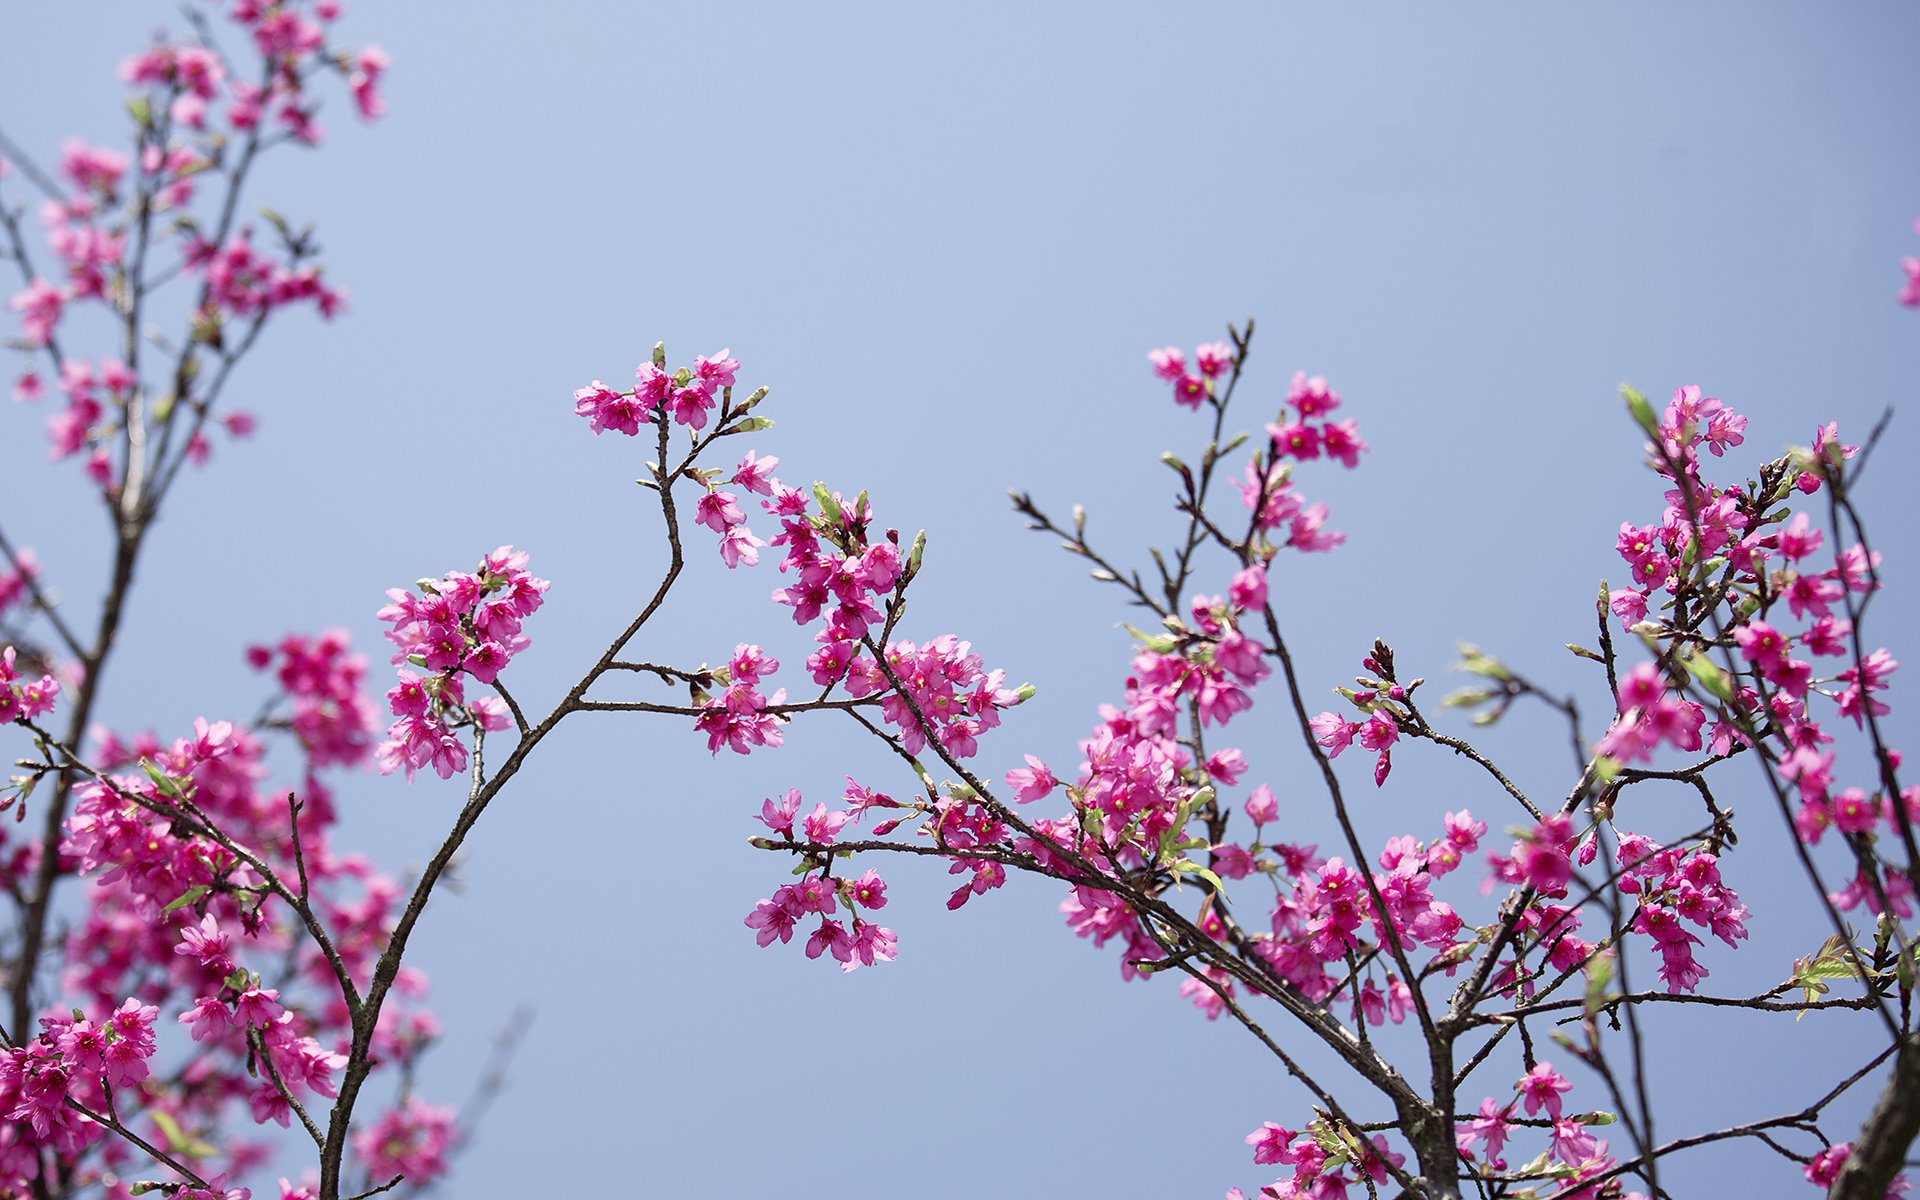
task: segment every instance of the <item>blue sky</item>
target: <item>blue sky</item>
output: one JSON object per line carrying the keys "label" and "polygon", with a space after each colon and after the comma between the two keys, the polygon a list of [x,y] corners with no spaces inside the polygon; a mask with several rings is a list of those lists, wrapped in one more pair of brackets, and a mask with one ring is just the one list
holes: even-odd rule
{"label": "blue sky", "polygon": [[[982,766],[1003,771],[1029,750],[1063,763],[1126,676],[1125,609],[1006,509],[1012,485],[1059,513],[1084,502],[1098,542],[1132,561],[1173,530],[1161,449],[1194,453],[1205,433],[1147,373],[1147,348],[1216,339],[1228,319],[1260,322],[1240,422],[1263,424],[1297,368],[1329,376],[1374,448],[1360,472],[1302,476],[1351,541],[1275,576],[1308,681],[1342,684],[1376,635],[1440,686],[1463,638],[1594,701],[1597,681],[1559,646],[1592,638],[1591,602],[1621,520],[1654,521],[1662,505],[1614,392],[1628,378],[1657,397],[1694,382],[1751,416],[1743,466],[1837,418],[1846,434],[1900,410],[1861,495],[1887,561],[1888,613],[1912,612],[1919,316],[1894,304],[1920,203],[1920,136],[1911,120],[1920,17],[1910,6],[1626,5],[1587,8],[1085,4],[524,6],[354,5],[343,29],[392,53],[388,119],[364,129],[336,102],[324,151],[279,158],[255,197],[319,226],[330,272],[353,293],[341,322],[287,321],[239,381],[262,430],[181,492],[146,566],[106,717],[166,731],[256,704],[243,644],[339,625],[378,661],[381,592],[514,542],[554,584],[515,691],[544,709],[631,611],[660,554],[635,491],[637,444],[589,437],[569,398],[589,378],[622,379],[660,338],[678,362],[729,345],[779,423],[756,448],[782,456],[782,476],[871,491],[883,522],[931,533],[909,637],[953,630],[1041,694],[988,741]],[[1211,1195],[1268,1181],[1240,1141],[1260,1121],[1304,1122],[1306,1101],[1242,1033],[1202,1021],[1163,983],[1121,986],[1113,956],[1075,941],[1055,916],[1058,888],[1020,884],[947,915],[945,876],[892,869],[901,961],[845,979],[788,949],[759,952],[739,920],[786,872],[745,845],[761,797],[792,785],[827,800],[847,772],[891,784],[879,752],[828,726],[796,726],[783,752],[714,761],[688,728],[576,718],[489,817],[415,943],[448,1030],[425,1090],[449,1101],[465,1095],[493,1029],[523,1000],[539,1018],[452,1194],[490,1198],[559,1186],[585,1194]],[[1859,1048],[1838,1020],[1764,1025],[1716,1016],[1671,1022],[1654,1058],[1662,1135],[1785,1110]],[[0,124],[29,147],[117,134],[113,67],[166,12],[120,2],[21,10],[0,53]],[[1752,943],[1708,954],[1712,986],[1767,988],[1822,937],[1758,794],[1734,800],[1754,831],[1726,868],[1756,914]],[[1,495],[9,534],[34,543],[72,597],[96,593],[103,533],[70,472],[39,465],[39,413],[14,410],[2,426],[25,448]],[[734,578],[704,562],[650,644],[656,656],[717,661],[741,639],[805,654],[762,574]],[[459,803],[455,787],[362,777],[342,786],[349,836],[396,870],[423,860]],[[1466,804],[1499,828],[1514,816],[1456,763],[1410,753],[1360,815],[1368,838],[1437,832],[1440,812]],[[1243,743],[1302,840],[1329,840],[1276,693],[1248,718]],[[1675,1195],[1802,1187],[1785,1162],[1744,1151],[1673,1168]],[[1527,787],[1567,786],[1560,731],[1523,714],[1485,740]]]}

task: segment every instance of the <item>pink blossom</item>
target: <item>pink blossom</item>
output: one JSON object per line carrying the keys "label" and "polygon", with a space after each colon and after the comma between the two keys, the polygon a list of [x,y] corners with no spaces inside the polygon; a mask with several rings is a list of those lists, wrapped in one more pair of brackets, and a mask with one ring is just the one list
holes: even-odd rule
{"label": "pink blossom", "polygon": [[1212,380],[1224,374],[1233,366],[1233,352],[1231,346],[1223,341],[1199,345],[1195,351],[1196,366],[1201,375]]}
{"label": "pink blossom", "polygon": [[1531,1116],[1544,1107],[1551,1118],[1558,1119],[1562,1112],[1561,1094],[1571,1090],[1570,1082],[1553,1070],[1550,1063],[1541,1060],[1515,1084],[1515,1089],[1523,1099],[1525,1112]]}
{"label": "pink blossom", "polygon": [[843,811],[829,811],[824,803],[818,803],[811,814],[803,819],[805,841],[816,843],[829,844],[835,840],[841,830],[851,818],[851,814]]}
{"label": "pink blossom", "polygon": [[1017,768],[1007,772],[1006,779],[1008,786],[1015,789],[1015,799],[1018,804],[1030,803],[1049,795],[1058,782],[1039,757],[1029,754],[1024,756],[1028,764],[1027,768]]}
{"label": "pink blossom", "polygon": [[824,952],[830,953],[832,957],[843,963],[851,962],[853,955],[853,942],[846,929],[837,921],[823,919],[820,925],[809,938],[805,952],[809,959],[818,958]]}
{"label": "pink blossom", "polygon": [[771,495],[772,470],[780,461],[777,456],[756,457],[755,451],[749,450],[729,480],[748,492],[765,496]]}
{"label": "pink blossom", "polygon": [[1169,382],[1179,380],[1185,373],[1185,355],[1179,348],[1167,347],[1150,351],[1148,356],[1156,376]]}
{"label": "pink blossom", "polygon": [[1267,783],[1262,783],[1255,788],[1245,803],[1245,811],[1250,820],[1258,826],[1269,823],[1277,819],[1277,802]]}

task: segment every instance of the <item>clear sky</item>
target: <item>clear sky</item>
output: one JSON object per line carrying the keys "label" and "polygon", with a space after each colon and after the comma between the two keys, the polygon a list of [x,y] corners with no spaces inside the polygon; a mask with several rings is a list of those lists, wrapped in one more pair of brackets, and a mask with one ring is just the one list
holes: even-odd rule
{"label": "clear sky", "polygon": [[[588,378],[623,379],[659,338],[678,361],[729,345],[779,424],[757,444],[789,478],[871,490],[882,521],[932,537],[908,637],[955,631],[1041,694],[987,742],[981,767],[999,773],[1031,751],[1062,765],[1126,675],[1125,609],[1006,510],[1010,485],[1060,511],[1085,502],[1097,540],[1133,561],[1172,528],[1161,449],[1194,453],[1205,433],[1147,373],[1147,348],[1215,339],[1227,320],[1259,320],[1242,422],[1264,423],[1296,368],[1329,375],[1374,448],[1359,473],[1302,477],[1351,542],[1275,576],[1313,688],[1344,682],[1376,635],[1444,689],[1456,640],[1474,639],[1599,709],[1595,677],[1559,647],[1592,638],[1592,600],[1621,520],[1657,520],[1662,503],[1614,392],[1628,378],[1658,398],[1693,382],[1751,416],[1744,466],[1834,420],[1859,435],[1891,404],[1900,412],[1861,493],[1887,561],[1888,615],[1913,613],[1920,316],[1894,304],[1920,204],[1920,11],[1908,5],[1310,6],[1199,4],[523,4],[353,4],[342,29],[391,52],[390,117],[369,130],[335,102],[323,152],[280,157],[255,196],[319,227],[331,275],[352,290],[350,315],[328,328],[301,315],[278,329],[240,382],[262,429],[179,494],[145,570],[105,716],[172,735],[198,714],[243,716],[259,698],[242,645],[341,625],[381,664],[381,592],[514,542],[554,585],[513,673],[520,698],[543,711],[630,613],[661,556],[637,491],[638,445],[589,437],[569,398]],[[1270,1181],[1240,1139],[1260,1122],[1309,1120],[1305,1098],[1243,1032],[1200,1020],[1167,983],[1121,985],[1114,955],[1075,941],[1054,912],[1060,888],[1020,883],[947,915],[947,877],[890,864],[900,961],[846,978],[788,947],[759,952],[740,918],[787,877],[783,863],[746,847],[761,797],[792,785],[830,800],[844,774],[899,787],[879,752],[826,725],[795,727],[783,752],[714,761],[687,727],[575,720],[490,815],[414,944],[448,1030],[423,1090],[451,1102],[467,1093],[493,1030],[524,1001],[539,1017],[450,1194],[1054,1196],[1213,1195]],[[1653,1043],[1661,1135],[1784,1112],[1865,1054],[1837,1019],[1767,1024],[1687,1013]],[[29,147],[119,135],[113,68],[170,10],[104,1],[11,7],[0,43],[0,124]],[[1753,942],[1704,953],[1716,990],[1771,987],[1823,936],[1758,794],[1734,799],[1752,831],[1725,869],[1755,913]],[[33,543],[70,597],[97,594],[103,533],[73,471],[40,465],[40,413],[0,412],[16,460],[0,495],[11,535]],[[728,578],[715,561],[697,571],[646,652],[696,662],[757,640],[797,664],[805,650],[759,578]],[[364,776],[342,786],[349,836],[395,870],[425,859],[459,804],[457,788]],[[1499,829],[1516,817],[1458,764],[1412,751],[1360,814],[1367,839],[1435,834],[1443,810],[1469,805]],[[1277,693],[1242,721],[1248,754],[1281,796],[1288,836],[1330,841]],[[1805,1186],[1785,1161],[1747,1149],[1662,1173],[1676,1195],[1793,1194]],[[1524,716],[1485,741],[1527,787],[1568,787],[1560,731]],[[1647,811],[1646,828],[1676,834],[1683,815]],[[1920,657],[1882,615],[1897,657]]]}

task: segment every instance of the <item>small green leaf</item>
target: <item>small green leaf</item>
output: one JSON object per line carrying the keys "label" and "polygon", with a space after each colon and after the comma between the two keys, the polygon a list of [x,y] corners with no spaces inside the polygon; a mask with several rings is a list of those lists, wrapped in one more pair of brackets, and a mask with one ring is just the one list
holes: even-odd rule
{"label": "small green leaf", "polygon": [[651,354],[651,360],[656,369],[664,370],[666,359],[666,354],[663,341],[656,343]]}
{"label": "small green leaf", "polygon": [[816,482],[813,486],[813,495],[821,510],[822,515],[833,525],[837,526],[841,524],[843,517],[843,511],[840,503],[833,495],[823,482]]}
{"label": "small green leaf", "polygon": [[1505,682],[1511,681],[1513,677],[1509,669],[1497,659],[1473,645],[1462,643],[1458,648],[1463,660],[1456,664],[1457,668],[1472,674]]}
{"label": "small green leaf", "polygon": [[1730,701],[1735,691],[1728,674],[1704,653],[1693,653],[1683,660],[1686,669],[1707,691],[1721,701]]}
{"label": "small green leaf", "polygon": [[1614,975],[1614,951],[1607,950],[1594,955],[1587,964],[1583,1005],[1585,1015],[1591,1019],[1610,998],[1607,988]]}
{"label": "small green leaf", "polygon": [[170,1151],[179,1152],[185,1150],[189,1144],[189,1140],[174,1117],[162,1108],[154,1106],[146,1114],[160,1130],[168,1145]]}
{"label": "small green leaf", "polygon": [[1583,646],[1573,643],[1565,643],[1566,649],[1578,657],[1594,661],[1604,662],[1603,656],[1596,652]]}
{"label": "small green leaf", "polygon": [[162,911],[162,916],[170,914],[186,906],[194,903],[209,892],[209,887],[205,885],[197,885],[190,888],[165,906]]}
{"label": "small green leaf", "polygon": [[926,545],[926,532],[922,530],[917,533],[911,546],[904,575],[910,580],[920,569]]}
{"label": "small green leaf", "polygon": [[1647,397],[1629,384],[1622,383],[1620,393],[1633,419],[1649,437],[1658,438],[1658,420]]}
{"label": "small green leaf", "polygon": [[163,771],[149,759],[144,757],[138,762],[150,779],[161,792],[172,799],[180,800],[186,798],[186,794],[182,789],[178,781]]}
{"label": "small green leaf", "polygon": [[[1813,955],[1795,960],[1793,973],[1789,981],[1789,985],[1802,989],[1805,1003],[1811,1003],[1819,996],[1827,994],[1829,990],[1824,981],[1834,979],[1860,979],[1861,975],[1851,951],[1851,933],[1847,939],[1838,934],[1830,935]],[[1796,1021],[1805,1016],[1803,1011],[1796,1014]]]}
{"label": "small green leaf", "polygon": [[1600,755],[1594,759],[1594,770],[1596,778],[1602,784],[1611,783],[1619,774],[1622,769],[1622,765],[1619,760],[1606,755]]}
{"label": "small green leaf", "polygon": [[1178,639],[1171,635],[1155,635],[1149,634],[1127,623],[1124,628],[1148,650],[1158,654],[1170,654],[1178,644]]}
{"label": "small green leaf", "polygon": [[1188,859],[1179,859],[1170,864],[1176,875],[1195,875],[1205,881],[1217,892],[1224,894],[1226,890],[1222,881],[1213,871]]}

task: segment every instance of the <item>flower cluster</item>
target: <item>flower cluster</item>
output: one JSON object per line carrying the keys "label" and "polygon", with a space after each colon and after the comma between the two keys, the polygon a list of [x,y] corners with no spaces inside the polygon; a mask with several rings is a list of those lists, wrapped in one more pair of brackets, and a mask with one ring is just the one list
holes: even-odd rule
{"label": "flower cluster", "polygon": [[31,720],[52,711],[60,688],[59,682],[51,674],[43,673],[35,679],[17,669],[17,650],[11,645],[0,648],[0,723],[23,719]]}
{"label": "flower cluster", "polygon": [[[797,882],[779,887],[771,897],[761,899],[743,923],[754,930],[759,947],[792,941],[796,928],[814,914],[821,917],[804,946],[807,958],[831,957],[847,971],[895,959],[898,944],[893,930],[868,921],[860,914],[886,906],[886,882],[872,869],[857,879],[834,877],[825,865],[816,874],[809,870]],[[802,843],[819,848],[831,847],[848,824],[857,820],[869,807],[894,807],[892,799],[866,791],[850,779],[848,798],[854,802],[853,809],[832,811],[820,803],[806,817],[801,817],[802,797],[797,789],[789,790],[781,801],[765,800],[759,819],[788,846]],[[848,924],[833,918],[844,907]]]}
{"label": "flower cluster", "polygon": [[[202,214],[194,208],[204,182],[225,175],[232,190],[260,151],[284,139],[314,145],[321,139],[313,80],[327,70],[344,76],[362,116],[371,118],[383,108],[377,86],[388,60],[376,46],[352,55],[330,48],[328,29],[340,10],[329,0],[265,4],[244,0],[230,14],[251,36],[263,61],[253,83],[232,75],[221,56],[205,45],[162,41],[124,62],[120,75],[131,87],[134,155],[72,139],[62,151],[57,174],[68,190],[40,208],[46,243],[58,270],[29,277],[6,304],[19,318],[19,344],[30,357],[13,390],[18,399],[37,400],[47,388],[31,359],[47,350],[67,405],[48,421],[55,459],[84,455],[86,473],[104,490],[112,490],[127,466],[114,464],[117,429],[142,386],[125,364],[109,356],[90,362],[58,338],[70,314],[88,305],[115,310],[131,287],[149,288],[150,281],[130,279],[129,246],[166,238],[198,291],[179,358],[185,365],[204,347],[226,351],[229,324],[242,324],[248,340],[269,315],[294,304],[311,303],[326,318],[340,310],[345,298],[310,261],[312,239],[269,212],[279,244],[270,252],[254,248],[252,229],[234,226],[231,204],[217,196]],[[212,396],[196,389],[196,371],[183,364],[168,372],[180,390],[149,415],[166,424],[175,408],[193,417],[174,444],[186,461],[203,462],[212,449],[206,433]],[[216,418],[237,437],[251,427],[251,417],[233,412]],[[244,147],[234,172],[234,143]]]}
{"label": "flower cluster", "polygon": [[1299,461],[1318,459],[1323,453],[1349,470],[1358,466],[1358,455],[1370,448],[1359,436],[1356,422],[1350,419],[1340,421],[1320,420],[1341,404],[1339,393],[1331,390],[1324,376],[1307,377],[1302,371],[1293,377],[1286,403],[1294,411],[1294,415],[1269,424],[1267,429],[1277,460],[1281,455]]}
{"label": "flower cluster", "polygon": [[443,1177],[448,1172],[448,1157],[455,1143],[454,1112],[449,1109],[429,1104],[410,1096],[401,1105],[383,1114],[380,1119],[354,1134],[352,1143],[372,1176],[382,1180],[402,1175],[408,1183],[416,1186],[427,1185]]}
{"label": "flower cluster", "polygon": [[[1297,1131],[1269,1122],[1245,1137],[1256,1164],[1292,1166],[1293,1175],[1260,1189],[1257,1196],[1274,1200],[1318,1200],[1345,1196],[1349,1187],[1363,1187],[1370,1195],[1389,1182],[1391,1173],[1405,1165],[1405,1156],[1391,1150],[1383,1134],[1363,1140],[1324,1117]],[[1246,1200],[1239,1187],[1227,1191],[1227,1200]]]}
{"label": "flower cluster", "polygon": [[696,729],[707,734],[709,750],[717,754],[723,746],[745,755],[755,746],[779,747],[782,743],[782,716],[768,707],[783,704],[786,697],[785,689],[779,689],[770,697],[761,693],[758,686],[762,679],[778,669],[779,661],[767,655],[756,645],[742,643],[737,645],[722,679],[725,689],[721,698],[706,704],[696,719]]}
{"label": "flower cluster", "polygon": [[[91,1008],[109,1009],[136,981],[153,1008],[177,1014],[184,1068],[118,1095],[123,1119],[136,1110],[209,1138],[229,1125],[232,1109],[259,1125],[292,1123],[291,1099],[332,1096],[355,1032],[329,958],[305,936],[303,922],[263,888],[261,873],[228,846],[247,847],[283,878],[300,877],[342,967],[364,988],[392,934],[402,893],[358,855],[336,856],[327,838],[334,818],[316,775],[327,768],[357,766],[370,757],[362,702],[345,690],[365,669],[337,635],[285,638],[262,666],[278,658],[282,700],[297,715],[285,722],[269,718],[263,727],[290,731],[305,763],[304,799],[266,784],[265,746],[252,731],[224,722],[196,721],[192,734],[165,744],[147,734],[124,740],[108,732],[92,757],[106,772],[138,764],[138,772],[90,779],[77,786],[60,854],[93,879],[84,913],[69,937],[67,984]],[[385,1005],[372,1036],[371,1052],[381,1063],[409,1063],[438,1032],[432,1013],[411,1005],[427,987],[418,970],[402,967],[394,987],[405,999]],[[264,1160],[266,1145],[223,1134],[219,1153],[235,1172]],[[262,961],[288,964],[285,975],[271,984],[241,964],[243,949]],[[18,1133],[0,1121],[0,1148]],[[0,1174],[0,1191],[19,1178]]]}
{"label": "flower cluster", "polygon": [[1684,929],[1683,921],[1710,931],[1733,949],[1749,936],[1745,921],[1750,913],[1733,890],[1721,881],[1717,855],[1700,845],[1689,851],[1674,846],[1663,847],[1640,834],[1621,834],[1616,856],[1623,873],[1618,885],[1621,892],[1638,897],[1638,906],[1630,928],[1652,940],[1663,961],[1658,974],[1669,992],[1692,992],[1708,971],[1694,960],[1692,948],[1702,940]]}
{"label": "flower cluster", "polygon": [[290,634],[275,647],[255,646],[247,648],[247,661],[257,670],[265,670],[277,663],[276,678],[292,706],[287,722],[315,767],[362,762],[372,744],[379,710],[363,695],[367,658],[349,652],[346,633],[333,629],[313,638]]}
{"label": "flower cluster", "polygon": [[[1853,1147],[1851,1142],[1835,1143],[1817,1154],[1803,1167],[1802,1172],[1808,1182],[1817,1186],[1824,1192],[1830,1188],[1851,1156]],[[1884,1200],[1898,1200],[1911,1190],[1911,1183],[1904,1174],[1896,1174],[1884,1195]]]}
{"label": "flower cluster", "polygon": [[388,591],[390,602],[375,615],[393,627],[384,634],[397,648],[392,660],[426,670],[425,676],[403,668],[398,672],[399,683],[386,694],[395,721],[375,753],[383,774],[402,768],[410,781],[416,769],[430,764],[443,779],[465,769],[468,751],[455,730],[470,724],[491,732],[508,727],[505,704],[489,696],[466,700],[463,676],[490,685],[530,640],[521,630],[524,620],[539,608],[549,584],[526,571],[527,554],[504,545],[485,557],[474,572],[450,572],[437,581],[419,581],[419,594],[396,588]]}
{"label": "flower cluster", "polygon": [[1324,378],[1296,372],[1279,418],[1267,425],[1268,453],[1255,455],[1236,484],[1246,508],[1256,513],[1256,525],[1265,532],[1285,527],[1288,533],[1282,544],[1307,552],[1326,552],[1344,544],[1345,533],[1324,528],[1328,513],[1325,503],[1307,503],[1292,485],[1292,465],[1326,456],[1348,469],[1357,468],[1359,455],[1369,449],[1351,418],[1337,422],[1321,419],[1341,404],[1339,394],[1331,390]]}
{"label": "flower cluster", "polygon": [[1705,710],[1700,704],[1673,696],[1655,665],[1643,662],[1621,677],[1617,700],[1618,718],[1596,747],[1598,752],[1620,762],[1647,761],[1661,742],[1667,742],[1684,751],[1698,751],[1702,745],[1701,728],[1705,720]]}
{"label": "flower cluster", "polygon": [[0,1118],[25,1123],[32,1131],[31,1141],[0,1135],[0,1179],[27,1180],[39,1174],[35,1144],[72,1156],[99,1137],[100,1127],[86,1113],[107,1110],[107,1088],[136,1085],[149,1076],[148,1062],[157,1048],[152,1026],[159,1010],[132,997],[97,1021],[84,1018],[77,1009],[73,1015],[42,1018],[42,1032],[24,1044],[0,1051]]}
{"label": "flower cluster", "polygon": [[1172,383],[1176,402],[1188,408],[1197,409],[1204,403],[1215,398],[1217,381],[1231,372],[1236,365],[1232,347],[1226,343],[1216,342],[1199,346],[1194,353],[1194,369],[1189,371],[1185,354],[1177,347],[1168,347],[1151,351],[1148,356],[1156,376]]}
{"label": "flower cluster", "polygon": [[256,1036],[274,1070],[245,1096],[256,1124],[272,1121],[284,1127],[290,1126],[291,1102],[310,1092],[327,1098],[337,1095],[332,1073],[346,1065],[347,1055],[328,1049],[311,1036],[299,1033],[295,1014],[280,1005],[280,990],[262,987],[260,977],[239,967],[231,957],[232,939],[209,912],[198,925],[183,928],[175,953],[188,959],[205,980],[218,980],[202,986],[192,1006],[178,1016],[179,1023],[188,1027],[194,1041],[224,1045],[229,1052],[245,1055]]}
{"label": "flower cluster", "polygon": [[[1656,465],[1673,485],[1658,525],[1623,524],[1616,547],[1639,587],[1612,590],[1609,605],[1625,626],[1653,640],[1672,639],[1676,649],[1658,666],[1642,663],[1621,679],[1619,719],[1599,749],[1620,762],[1643,758],[1660,741],[1722,757],[1749,746],[1762,751],[1799,799],[1794,823],[1803,842],[1816,844],[1830,826],[1856,837],[1900,826],[1902,814],[1920,812],[1920,784],[1890,793],[1835,785],[1833,740],[1810,705],[1831,700],[1834,712],[1860,726],[1891,711],[1883,696],[1898,665],[1888,650],[1860,645],[1851,616],[1855,596],[1876,590],[1880,556],[1858,544],[1831,547],[1805,512],[1790,515],[1783,505],[1796,493],[1816,493],[1858,448],[1842,443],[1833,423],[1817,428],[1811,446],[1794,452],[1744,488],[1715,486],[1700,478],[1698,448],[1739,444],[1745,420],[1692,386],[1677,390],[1661,419],[1641,418],[1655,439]],[[1874,874],[1863,868],[1830,898],[1839,906],[1911,913],[1912,883],[1896,870]],[[1717,700],[1719,720],[1703,731],[1703,706],[1673,698],[1666,675],[1681,679],[1695,675]],[[1706,609],[1724,610],[1726,635],[1717,646],[1700,637]],[[1690,977],[1683,941],[1671,941],[1675,979]],[[1820,671],[1821,658],[1839,659],[1837,670]],[[1831,565],[1816,569],[1813,559],[1830,551]],[[1728,651],[1729,672],[1710,659]],[[1888,747],[1888,759],[1897,766],[1900,751]],[[1661,591],[1670,597],[1651,613]]]}
{"label": "flower cluster", "polygon": [[705,429],[715,404],[724,400],[730,408],[731,390],[740,365],[725,348],[709,356],[697,356],[693,367],[666,372],[664,351],[657,348],[653,360],[637,367],[635,387],[617,392],[598,380],[574,392],[576,413],[586,419],[595,435],[610,429],[628,436],[637,436],[642,425],[652,424],[660,413],[697,432]]}
{"label": "flower cluster", "polygon": [[[1503,1103],[1490,1096],[1481,1101],[1478,1117],[1463,1122],[1456,1133],[1457,1147],[1464,1160],[1481,1162],[1487,1171],[1506,1172],[1510,1168],[1503,1154],[1519,1112],[1550,1122],[1548,1147],[1526,1170],[1553,1179],[1555,1190],[1570,1195],[1598,1195],[1577,1185],[1614,1172],[1616,1165],[1605,1140],[1594,1137],[1588,1128],[1597,1121],[1593,1114],[1565,1115],[1562,1097],[1573,1085],[1548,1062],[1541,1059],[1514,1083],[1514,1097]],[[1623,1200],[1646,1200],[1640,1192],[1607,1192]]]}

